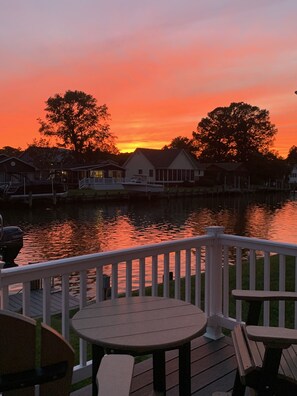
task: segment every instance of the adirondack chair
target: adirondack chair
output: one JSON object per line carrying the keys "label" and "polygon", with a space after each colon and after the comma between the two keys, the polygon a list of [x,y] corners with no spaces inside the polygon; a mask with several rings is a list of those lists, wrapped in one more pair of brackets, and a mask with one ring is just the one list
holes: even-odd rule
{"label": "adirondack chair", "polygon": [[52,395],[61,396],[69,395],[74,361],[74,352],[72,348],[64,338],[60,334],[50,327],[44,324],[38,326],[35,320],[9,311],[1,310],[0,313],[0,391],[5,396],[30,396],[35,395],[35,385],[39,385],[39,396],[46,396]]}
{"label": "adirondack chair", "polygon": [[262,305],[264,301],[287,300],[297,300],[297,293],[291,292],[265,291],[233,290],[232,294],[236,300],[245,300],[249,305],[246,323],[237,325],[232,332],[232,337],[235,349],[238,368],[232,394],[232,396],[243,396],[247,387],[254,389],[259,396],[266,395],[276,395],[289,396],[297,395],[297,330],[276,327],[258,326]]}

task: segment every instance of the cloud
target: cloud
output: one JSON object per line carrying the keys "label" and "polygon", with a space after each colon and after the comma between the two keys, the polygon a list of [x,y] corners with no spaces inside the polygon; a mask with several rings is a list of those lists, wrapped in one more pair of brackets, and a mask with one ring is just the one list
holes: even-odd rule
{"label": "cloud", "polygon": [[294,112],[296,108],[296,66],[297,52],[295,47],[297,2],[290,0],[269,0],[242,2],[234,0],[210,0],[206,2],[171,0],[115,0],[111,2],[100,2],[93,0],[54,0],[50,2],[37,0],[13,1],[4,0],[1,4],[0,23],[0,43],[1,49],[0,80],[1,84],[0,105],[0,133],[2,145],[17,142],[28,143],[37,135],[38,126],[36,119],[43,116],[45,100],[56,93],[62,93],[69,89],[79,89],[91,94],[97,98],[99,104],[107,103],[112,116],[112,129],[118,137],[118,145],[142,143],[153,146],[168,144],[176,135],[190,136],[200,119],[217,106],[226,106],[235,101],[243,101],[269,110],[280,131],[279,145],[283,147],[294,140],[292,131],[297,127]]}

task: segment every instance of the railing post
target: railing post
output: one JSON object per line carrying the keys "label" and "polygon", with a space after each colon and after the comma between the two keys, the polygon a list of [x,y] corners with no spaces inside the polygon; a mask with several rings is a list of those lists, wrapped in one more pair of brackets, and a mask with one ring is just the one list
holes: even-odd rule
{"label": "railing post", "polygon": [[223,337],[222,329],[218,322],[218,317],[222,315],[222,249],[219,237],[224,231],[224,227],[216,226],[211,227],[206,227],[206,233],[214,238],[210,246],[207,246],[206,251],[205,278],[205,312],[208,318],[207,330],[205,336],[206,336],[212,339],[218,339]]}

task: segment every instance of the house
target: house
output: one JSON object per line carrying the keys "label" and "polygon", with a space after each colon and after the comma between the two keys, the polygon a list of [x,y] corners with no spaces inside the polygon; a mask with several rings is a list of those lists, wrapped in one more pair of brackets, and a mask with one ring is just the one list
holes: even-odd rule
{"label": "house", "polygon": [[233,163],[213,163],[205,164],[205,178],[212,182],[213,185],[222,185],[229,188],[240,189],[244,187],[248,187],[249,183],[249,173],[247,169],[243,163]]}
{"label": "house", "polygon": [[293,186],[292,185],[296,187],[297,185],[297,164],[295,165],[294,165],[289,175],[289,181],[288,179],[289,185]]}
{"label": "house", "polygon": [[64,181],[65,177],[64,170],[67,167],[75,166],[75,160],[72,152],[66,149],[54,147],[44,147],[30,146],[21,154],[19,158],[35,167],[38,172],[38,179],[47,179],[53,175],[55,175],[55,180],[60,181]]}
{"label": "house", "polygon": [[67,183],[68,187],[73,188],[77,188],[83,186],[83,188],[95,188],[96,185],[109,184],[121,181],[125,176],[125,169],[114,162],[109,160],[103,160],[96,163],[87,165],[78,163],[73,152],[69,150],[55,147],[39,147],[31,146],[22,154],[21,158],[33,165],[39,170],[40,178],[47,179],[53,177],[56,182]]}
{"label": "house", "polygon": [[166,150],[151,149],[137,148],[129,157],[123,166],[126,171],[126,179],[131,179],[140,176],[151,183],[170,184],[172,185],[187,182],[193,183],[204,175],[204,165],[199,164],[188,152],[183,149],[164,149]]}
{"label": "house", "polygon": [[0,185],[14,184],[21,183],[25,180],[34,181],[35,177],[36,168],[32,165],[18,158],[14,157],[9,157],[5,155],[0,155]]}
{"label": "house", "polygon": [[109,185],[110,189],[114,189],[111,186],[112,185],[120,184],[121,189],[122,187],[121,183],[125,177],[125,169],[113,161],[107,160],[106,161],[102,161],[92,165],[86,165],[71,167],[66,169],[66,173],[68,184],[75,186],[79,185],[79,188],[87,188],[100,189],[104,188],[104,185]]}

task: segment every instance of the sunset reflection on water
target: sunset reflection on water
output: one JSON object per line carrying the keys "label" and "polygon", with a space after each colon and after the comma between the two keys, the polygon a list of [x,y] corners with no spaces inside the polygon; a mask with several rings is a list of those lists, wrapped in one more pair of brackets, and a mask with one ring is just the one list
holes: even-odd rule
{"label": "sunset reflection on water", "polygon": [[297,202],[294,197],[268,196],[259,200],[238,197],[226,199],[213,198],[207,199],[180,199],[173,201],[136,202],[123,205],[112,203],[108,205],[91,204],[74,207],[59,207],[49,210],[33,208],[31,212],[22,210],[12,211],[7,210],[3,215],[5,220],[5,225],[18,225],[24,232],[24,245],[16,260],[19,265],[30,263],[118,249],[176,239],[180,239],[204,234],[206,227],[214,225],[224,226],[226,233],[288,242],[297,243]]}

